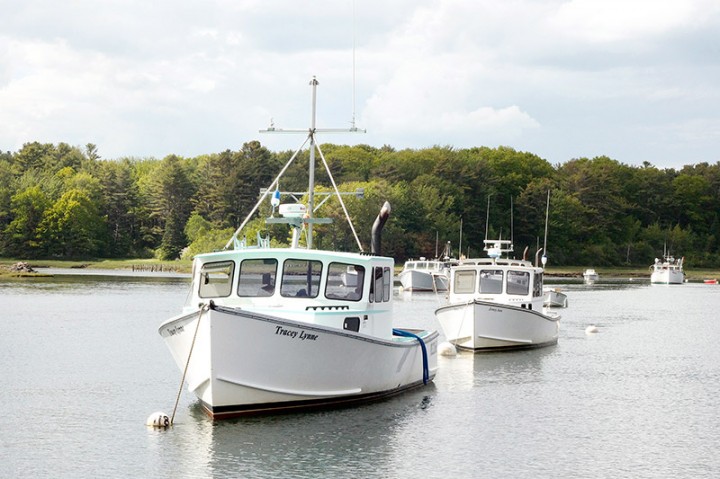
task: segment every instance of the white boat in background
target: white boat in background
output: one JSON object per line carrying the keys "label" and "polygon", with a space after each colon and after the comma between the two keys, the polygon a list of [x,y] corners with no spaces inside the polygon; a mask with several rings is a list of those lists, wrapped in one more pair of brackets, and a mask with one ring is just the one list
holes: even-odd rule
{"label": "white boat in background", "polygon": [[[211,417],[216,418],[352,404],[385,397],[429,383],[436,374],[438,332],[433,330],[401,330],[393,328],[393,259],[380,255],[380,232],[390,212],[389,203],[384,205],[373,227],[371,253],[364,253],[356,234],[359,253],[319,250],[313,249],[313,225],[331,221],[313,216],[314,183],[310,174],[306,206],[301,204],[279,205],[278,180],[298,155],[297,150],[222,251],[197,255],[194,259],[189,296],[181,313],[161,324],[159,332],[168,347],[188,386]],[[238,236],[273,188],[273,208],[278,205],[281,217],[268,218],[267,223],[287,223],[293,230],[291,247],[271,248],[269,239],[258,236],[256,245],[250,246]],[[309,172],[314,170],[316,150],[327,165],[316,139],[315,106],[317,81],[312,78],[312,123],[308,138],[310,146]],[[347,211],[333,179],[334,192],[347,215]]]}
{"label": "white boat in background", "polygon": [[451,267],[448,304],[438,308],[435,313],[448,341],[458,348],[475,351],[532,348],[557,344],[560,317],[545,310],[543,306],[543,268],[536,266],[525,260],[502,258],[502,254],[514,251],[510,240],[485,240],[485,249],[488,253],[488,258],[463,260],[461,264]]}
{"label": "white boat in background", "polygon": [[595,282],[599,280],[599,274],[592,268],[587,268],[583,273],[584,282],[590,284]]}
{"label": "white boat in background", "polygon": [[673,256],[663,256],[663,259],[655,258],[654,264],[650,266],[651,274],[651,284],[683,284],[685,280],[685,274],[683,268],[684,257],[676,260]]}
{"label": "white boat in background", "polygon": [[448,287],[448,282],[449,262],[438,260],[428,260],[423,257],[418,260],[409,260],[404,263],[404,267],[398,276],[404,291],[447,291]]}
{"label": "white boat in background", "polygon": [[[533,348],[549,346],[557,343],[559,332],[559,315],[549,312],[544,306],[543,282],[545,265],[547,261],[547,231],[550,193],[548,192],[546,212],[544,246],[536,252],[535,265],[524,259],[512,259],[507,256],[514,251],[512,240],[484,240],[487,258],[465,260],[450,269],[450,285],[447,304],[437,309],[435,313],[448,341],[461,349],[484,351]],[[542,251],[542,267],[538,266],[538,257]],[[488,198],[488,218],[486,222],[486,237],[489,218],[489,202]]]}
{"label": "white boat in background", "polygon": [[441,256],[436,256],[440,259],[428,260],[423,257],[417,260],[409,260],[405,262],[403,268],[398,276],[404,291],[430,291],[443,292],[448,290],[448,277],[450,265],[457,264],[457,260],[451,259],[451,249],[450,242],[448,241]]}
{"label": "white boat in background", "polygon": [[543,289],[544,298],[543,303],[545,307],[555,307],[564,308],[568,306],[568,300],[567,295],[558,288],[556,288],[545,286]]}

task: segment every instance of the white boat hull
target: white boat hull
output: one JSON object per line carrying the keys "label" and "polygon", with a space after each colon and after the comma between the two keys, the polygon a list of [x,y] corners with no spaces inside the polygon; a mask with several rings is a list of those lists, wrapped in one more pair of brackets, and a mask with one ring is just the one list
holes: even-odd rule
{"label": "white boat hull", "polygon": [[533,348],[552,345],[557,343],[559,331],[559,316],[549,316],[537,311],[514,306],[476,300],[452,304],[438,308],[436,314],[448,341],[460,348],[474,351]]}
{"label": "white boat hull", "polygon": [[[319,326],[236,309],[218,308],[173,318],[160,326],[160,332],[181,371],[187,366],[186,383],[213,419],[249,414],[302,409],[373,400],[424,384],[424,363],[422,349],[418,339],[395,337],[385,340],[358,333]],[[432,380],[437,370],[437,345],[439,334],[422,332],[426,348],[427,380]],[[352,316],[351,312],[344,310],[336,313]]]}
{"label": "white boat hull", "polygon": [[544,299],[543,304],[547,307],[555,307],[564,308],[568,306],[568,299],[566,294],[561,292],[554,289],[544,290]]}
{"label": "white boat hull", "polygon": [[656,271],[651,274],[651,283],[656,284],[684,284],[684,273],[680,270],[662,270],[660,271]]}
{"label": "white boat hull", "polygon": [[439,273],[432,273],[427,271],[413,270],[404,270],[399,275],[399,279],[404,290],[409,291],[447,291],[448,287],[448,279],[446,275]]}

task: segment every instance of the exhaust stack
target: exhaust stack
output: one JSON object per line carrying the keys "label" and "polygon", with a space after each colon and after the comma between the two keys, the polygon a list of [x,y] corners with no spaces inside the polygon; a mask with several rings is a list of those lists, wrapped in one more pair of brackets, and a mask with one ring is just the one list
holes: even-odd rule
{"label": "exhaust stack", "polygon": [[385,223],[390,215],[391,209],[390,203],[386,201],[380,211],[372,227],[371,248],[371,254],[376,255],[381,255],[381,234]]}

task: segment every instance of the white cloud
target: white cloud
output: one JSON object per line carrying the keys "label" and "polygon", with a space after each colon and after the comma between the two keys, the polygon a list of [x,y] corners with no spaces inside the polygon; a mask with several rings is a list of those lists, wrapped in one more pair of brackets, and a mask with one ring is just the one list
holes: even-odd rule
{"label": "white cloud", "polygon": [[[720,58],[714,53],[720,37],[720,4],[713,0],[515,0],[510,2],[449,0],[404,0],[391,3],[370,0],[355,3],[356,84],[355,101],[357,124],[370,132],[364,137],[327,137],[327,141],[419,148],[436,144],[465,146],[506,144],[531,151],[558,163],[590,150],[631,163],[653,148],[652,130],[674,146],[657,153],[670,161],[684,147],[694,155],[682,161],[713,161],[716,156],[711,126],[703,127],[720,107]],[[217,0],[200,3],[164,0],[157,2],[109,1],[100,9],[87,0],[63,4],[46,0],[28,0],[6,8],[0,52],[0,150],[14,150],[27,141],[63,141],[73,144],[97,143],[103,157],[183,155],[189,156],[240,147],[243,142],[258,138],[273,149],[296,147],[302,139],[259,136],[272,117],[279,128],[302,128],[309,123],[310,77],[318,75],[318,122],[321,127],[347,127],[353,112],[353,1],[276,0],[272,2]],[[687,129],[667,128],[671,117],[676,124],[691,125],[704,140],[690,147]],[[612,140],[630,131],[643,132],[636,142]]]}
{"label": "white cloud", "polygon": [[572,0],[561,5],[551,22],[552,26],[572,37],[591,42],[616,42],[663,34],[703,23],[707,17],[718,13],[718,3],[713,1],[673,0]]}

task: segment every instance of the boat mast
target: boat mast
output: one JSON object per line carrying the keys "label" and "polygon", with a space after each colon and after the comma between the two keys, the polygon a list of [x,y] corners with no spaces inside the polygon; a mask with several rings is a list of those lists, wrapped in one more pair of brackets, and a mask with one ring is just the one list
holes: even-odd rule
{"label": "boat mast", "polygon": [[510,230],[511,228],[511,239],[510,237],[511,244],[511,248],[514,247],[514,211],[513,198],[511,195],[510,202],[510,207],[511,225]]}
{"label": "boat mast", "polygon": [[488,238],[489,219],[489,215],[490,201],[491,194],[488,195],[488,196],[486,212],[486,221],[485,238],[483,239],[487,240]]}
{"label": "boat mast", "polygon": [[543,253],[541,259],[543,268],[547,262],[547,242],[548,228],[549,210],[550,194],[550,190],[548,190],[547,197],[546,207],[545,226],[544,238]]}
{"label": "boat mast", "polygon": [[463,223],[463,219],[461,216],[460,221],[460,225],[459,240],[458,259],[459,260],[462,254],[462,235]]}
{"label": "boat mast", "polygon": [[[316,133],[340,133],[344,132],[365,133],[366,130],[357,128],[354,124],[351,129],[318,129],[316,125],[317,95],[317,87],[319,83],[314,75],[310,83],[312,90],[311,124],[309,129],[288,129],[276,128],[272,122],[268,129],[259,131],[262,133],[305,133],[307,136],[302,146],[297,150],[270,186],[277,188],[279,179],[304,146],[309,142],[308,201],[305,217],[298,221],[287,221],[280,218],[270,218],[265,221],[271,223],[291,223],[296,225],[296,232],[302,222],[307,227],[306,248],[311,250],[313,241],[313,223],[330,223],[331,219],[319,218],[314,218],[315,202],[316,194],[314,190],[316,154],[319,154],[333,187],[335,196],[337,195],[359,248],[361,252],[363,249],[341,196],[345,194],[353,194],[361,198],[364,193],[359,189],[353,193],[341,193],[338,189],[328,164],[316,140]],[[231,245],[251,216],[257,209],[270,190],[269,187],[265,192],[241,226],[237,229],[228,243],[226,249]],[[325,202],[319,203],[318,208]],[[328,199],[330,195],[326,194]]]}
{"label": "boat mast", "polygon": [[[310,144],[309,149],[309,182],[307,215],[309,219],[313,217],[314,201],[315,162],[315,142],[316,120],[316,103],[317,89],[318,81],[314,75],[310,83],[312,87],[311,127],[309,133]],[[307,236],[306,240],[308,249],[312,249],[313,230],[313,226],[312,222],[307,222]]]}

